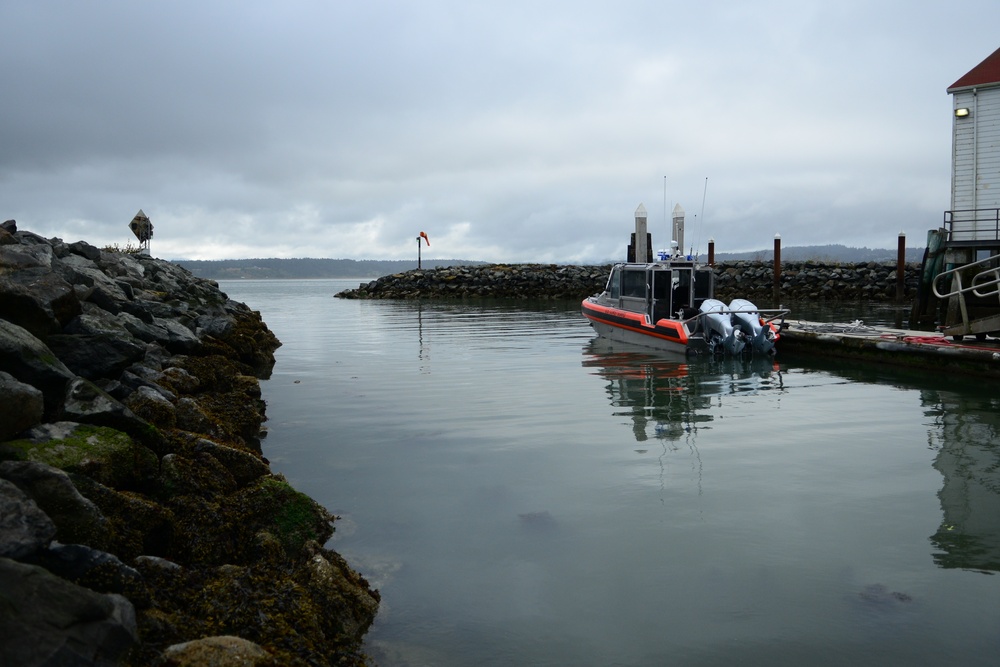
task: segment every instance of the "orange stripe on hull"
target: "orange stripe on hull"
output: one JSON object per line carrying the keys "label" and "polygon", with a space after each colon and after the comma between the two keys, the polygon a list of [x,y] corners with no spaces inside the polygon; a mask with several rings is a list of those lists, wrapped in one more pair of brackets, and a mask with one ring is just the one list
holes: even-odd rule
{"label": "orange stripe on hull", "polygon": [[584,300],[583,305],[584,316],[591,320],[607,325],[666,340],[687,346],[689,339],[684,326],[679,322],[667,319],[658,320],[655,324],[650,324],[647,315],[613,308],[590,302]]}

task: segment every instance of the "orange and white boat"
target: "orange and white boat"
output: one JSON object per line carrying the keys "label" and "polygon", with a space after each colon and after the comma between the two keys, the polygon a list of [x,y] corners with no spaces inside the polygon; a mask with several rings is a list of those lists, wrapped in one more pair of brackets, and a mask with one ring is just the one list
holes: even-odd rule
{"label": "orange and white boat", "polygon": [[661,252],[661,260],[649,263],[621,263],[613,266],[604,291],[583,300],[582,311],[599,335],[611,340],[687,354],[774,354],[784,317],[789,311],[785,309],[762,311],[746,299],[735,299],[728,305],[714,298],[714,274],[711,266],[701,265],[692,259],[680,257],[666,258]]}

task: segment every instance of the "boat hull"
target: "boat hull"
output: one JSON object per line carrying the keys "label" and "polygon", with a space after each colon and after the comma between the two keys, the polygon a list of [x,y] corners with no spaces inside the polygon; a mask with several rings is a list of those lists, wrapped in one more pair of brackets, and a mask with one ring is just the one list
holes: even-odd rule
{"label": "boat hull", "polygon": [[684,322],[670,318],[661,319],[653,323],[646,314],[627,311],[602,304],[592,297],[582,301],[582,313],[590,322],[597,334],[610,340],[677,353],[696,354],[707,351],[707,346],[702,336],[696,333],[692,333]]}

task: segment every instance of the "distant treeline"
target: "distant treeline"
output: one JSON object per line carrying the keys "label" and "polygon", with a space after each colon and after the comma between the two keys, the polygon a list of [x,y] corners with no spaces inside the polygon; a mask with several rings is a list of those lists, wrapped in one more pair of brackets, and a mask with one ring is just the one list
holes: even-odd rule
{"label": "distant treeline", "polygon": [[[176,260],[175,263],[187,269],[197,276],[217,280],[247,278],[268,279],[317,278],[376,278],[416,269],[418,263],[413,260],[368,260],[301,258],[290,259],[268,258],[264,259],[203,260]],[[896,260],[896,250],[848,247],[843,245],[783,247],[780,252],[783,261],[813,261],[829,263],[850,262],[890,262]],[[761,261],[772,259],[773,249],[739,253],[716,253],[716,261],[754,260]],[[482,265],[488,262],[450,259],[430,259],[421,261],[422,268]],[[906,262],[921,262],[924,248],[906,248]],[[708,257],[703,253],[700,258],[703,262]]]}
{"label": "distant treeline", "polygon": [[[363,260],[308,258],[268,258],[262,259],[206,260],[178,260],[174,262],[199,277],[216,280],[246,278],[292,279],[315,278],[375,278],[418,268],[416,260]],[[425,268],[480,264],[484,262],[458,260],[433,259],[421,261],[421,266]]]}

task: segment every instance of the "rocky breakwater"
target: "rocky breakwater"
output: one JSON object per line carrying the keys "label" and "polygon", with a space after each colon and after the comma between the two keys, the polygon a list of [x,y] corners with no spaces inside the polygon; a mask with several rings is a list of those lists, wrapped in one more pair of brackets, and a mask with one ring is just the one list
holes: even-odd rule
{"label": "rocky breakwater", "polygon": [[493,264],[485,265],[445,267],[410,271],[382,277],[376,280],[360,284],[358,288],[337,293],[337,297],[351,299],[463,298],[489,297],[502,298],[569,299],[581,298],[602,290],[606,282],[611,267],[544,264]]}
{"label": "rocky breakwater", "polygon": [[[779,298],[786,303],[796,303],[822,301],[833,302],[891,302],[896,299],[897,285],[897,266],[895,262],[866,262],[856,263],[838,262],[805,261],[801,262],[782,262],[781,267]],[[738,261],[717,264],[714,271],[716,296],[725,301],[734,298],[745,298],[762,307],[772,301],[774,293],[774,262]],[[904,299],[911,300],[915,297],[919,286],[921,266],[916,263],[907,263],[904,269]]]}
{"label": "rocky breakwater", "polygon": [[271,471],[258,443],[265,409],[258,379],[269,375],[279,343],[255,311],[228,299],[214,282],[200,279],[173,264],[144,256],[106,252],[82,242],[66,243],[21,231],[9,220],[0,231],[0,665],[361,665],[360,640],[373,620],[380,597],[338,554],[324,548],[335,517]]}
{"label": "rocky breakwater", "polygon": [[[604,290],[611,265],[494,264],[414,270],[382,277],[337,294],[340,298],[355,299],[469,298],[484,297],[530,299],[581,299]],[[780,299],[788,303],[808,301],[863,301],[886,302],[896,299],[896,263],[829,263],[810,261],[782,263]],[[714,268],[716,297],[726,301],[736,297],[750,299],[762,307],[772,306],[774,280],[773,263],[761,261],[737,261],[716,264]],[[919,282],[920,264],[906,264],[905,299],[914,298]]]}

